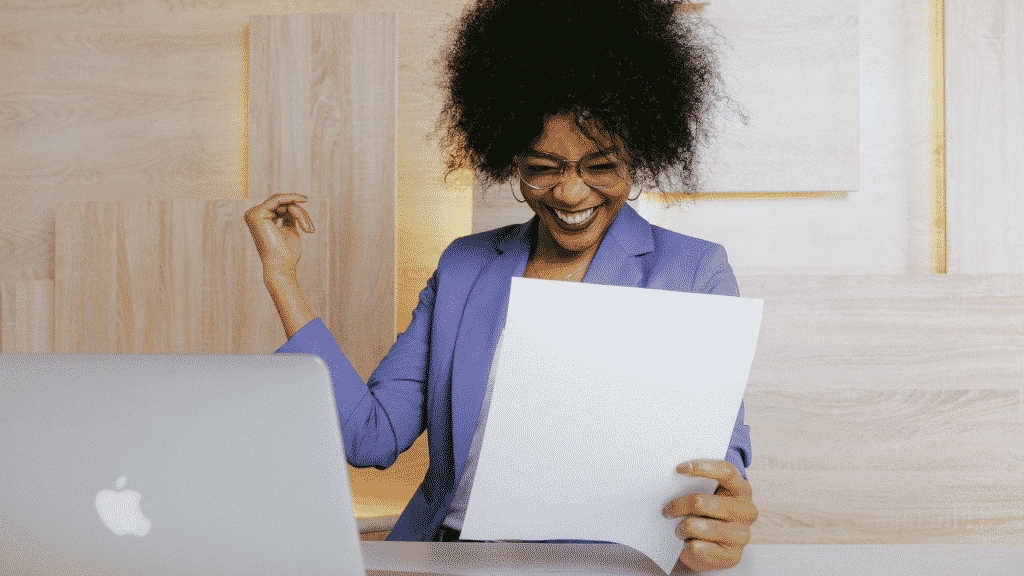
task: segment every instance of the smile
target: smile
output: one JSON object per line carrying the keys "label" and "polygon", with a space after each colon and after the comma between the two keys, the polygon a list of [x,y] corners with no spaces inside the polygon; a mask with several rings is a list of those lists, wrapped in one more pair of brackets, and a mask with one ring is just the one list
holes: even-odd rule
{"label": "smile", "polygon": [[575,225],[584,223],[591,218],[596,211],[596,207],[592,207],[585,210],[576,212],[567,212],[552,208],[553,211],[562,222]]}

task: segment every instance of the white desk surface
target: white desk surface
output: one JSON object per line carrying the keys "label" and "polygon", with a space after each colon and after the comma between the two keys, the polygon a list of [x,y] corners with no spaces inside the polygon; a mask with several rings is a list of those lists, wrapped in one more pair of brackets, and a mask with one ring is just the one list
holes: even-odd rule
{"label": "white desk surface", "polygon": [[[1024,544],[1017,546],[953,545],[747,545],[738,567],[710,573],[725,576],[824,576],[828,575],[919,576],[1024,576]],[[361,545],[368,575],[374,576],[373,570],[393,570],[470,576],[538,574],[565,574],[664,575],[657,565],[636,551],[619,545],[597,544],[495,543],[437,543],[365,541]],[[687,574],[692,572],[674,570],[673,574]]]}

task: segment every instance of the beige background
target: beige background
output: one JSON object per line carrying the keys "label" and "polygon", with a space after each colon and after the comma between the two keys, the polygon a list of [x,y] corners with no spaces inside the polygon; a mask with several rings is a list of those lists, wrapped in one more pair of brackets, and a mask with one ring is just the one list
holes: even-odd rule
{"label": "beige background", "polygon": [[[948,1],[946,16],[948,142],[932,118],[934,2],[862,0],[860,4],[859,191],[812,196],[782,193],[769,199],[706,197],[687,209],[661,215],[663,225],[726,245],[744,296],[766,298],[766,320],[746,397],[756,457],[749,471],[761,517],[754,526],[754,542],[958,542],[1020,543],[1024,519],[1021,483],[1024,439],[1023,211],[1020,201],[1022,77],[1019,40],[1024,8],[1012,0]],[[150,270],[167,270],[167,283],[200,282],[199,295],[236,303],[237,313],[211,302],[179,313],[161,308],[162,283],[135,281],[133,295],[118,295],[110,271],[78,265],[79,280],[107,293],[117,306],[139,308],[130,315],[107,312],[101,327],[117,347],[118,318],[135,318],[137,339],[165,330],[167,321],[195,326],[191,342],[233,338],[216,313],[251,330],[274,324],[274,307],[261,285],[251,286],[253,246],[237,214],[268,196],[249,187],[247,103],[250,24],[253,14],[308,14],[355,10],[390,10],[396,13],[397,118],[394,329],[405,329],[418,293],[449,241],[472,230],[472,178],[462,175],[443,184],[436,148],[426,137],[439,108],[430,62],[441,42],[446,18],[462,9],[462,1],[301,2],[95,1],[34,2],[23,0],[0,5],[0,193],[10,216],[0,231],[0,248],[7,264],[0,273],[0,351],[54,351],[56,316],[88,312],[55,308],[59,236],[69,245],[88,240],[87,217],[111,224],[90,257],[122,253],[125,262],[147,262],[143,246],[181,246],[192,266],[180,271],[181,254]],[[427,455],[422,440],[389,471],[361,471],[352,478],[357,511],[369,527],[386,528],[422,477]],[[943,252],[932,247],[947,226],[935,216],[941,188],[933,184],[945,144],[948,152],[948,276],[931,276]],[[320,204],[304,260],[322,262],[330,204]],[[326,315],[331,302],[359,297],[316,284],[314,273],[303,287]],[[220,243],[203,246],[180,236],[211,226]],[[148,340],[148,349],[171,352],[185,345],[168,337]],[[58,228],[59,203],[75,203]],[[231,271],[210,267],[231,253]]]}

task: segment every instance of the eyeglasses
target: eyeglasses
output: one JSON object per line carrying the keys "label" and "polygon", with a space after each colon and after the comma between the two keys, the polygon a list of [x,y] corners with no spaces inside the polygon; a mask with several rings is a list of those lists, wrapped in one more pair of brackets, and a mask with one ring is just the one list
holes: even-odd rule
{"label": "eyeglasses", "polygon": [[590,187],[601,189],[613,186],[621,181],[625,174],[625,166],[624,162],[601,153],[597,153],[585,157],[577,161],[565,161],[549,157],[528,156],[515,158],[520,180],[529,186],[536,189],[549,189],[561,183],[567,164],[573,164],[578,175]]}

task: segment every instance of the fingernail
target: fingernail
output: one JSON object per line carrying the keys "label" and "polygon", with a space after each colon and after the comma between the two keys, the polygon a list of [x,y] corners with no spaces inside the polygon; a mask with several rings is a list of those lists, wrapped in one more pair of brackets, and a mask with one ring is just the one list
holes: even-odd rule
{"label": "fingernail", "polygon": [[677,466],[677,472],[683,474],[690,474],[693,470],[693,466],[692,462],[687,462]]}
{"label": "fingernail", "polygon": [[668,508],[667,506],[663,507],[663,508],[661,512],[664,518],[669,518],[668,512]]}

